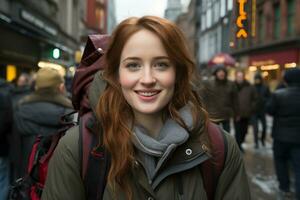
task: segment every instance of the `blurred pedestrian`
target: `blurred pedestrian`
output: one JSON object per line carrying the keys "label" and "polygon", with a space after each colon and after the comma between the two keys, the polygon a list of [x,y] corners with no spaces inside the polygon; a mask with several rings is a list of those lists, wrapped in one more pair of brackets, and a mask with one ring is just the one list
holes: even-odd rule
{"label": "blurred pedestrian", "polygon": [[[181,31],[176,25],[165,19],[152,16],[146,16],[141,18],[129,18],[119,24],[112,35],[108,49],[104,58],[107,64],[103,73],[103,77],[107,82],[106,90],[101,94],[96,94],[98,104],[96,108],[97,119],[102,126],[103,134],[101,143],[111,156],[111,164],[108,168],[107,183],[104,190],[93,192],[106,200],[113,199],[207,199],[203,177],[200,168],[207,158],[207,153],[203,152],[201,146],[211,152],[215,147],[210,142],[207,127],[209,122],[200,100],[193,88],[192,80],[195,70],[195,65],[189,52]],[[85,199],[85,189],[81,176],[80,162],[78,158],[78,144],[79,132],[78,128],[63,137],[50,161],[48,175],[42,199]],[[213,193],[216,199],[250,199],[249,188],[242,157],[234,140],[229,134],[218,132],[226,140],[228,149],[224,168]],[[90,89],[91,93],[97,93],[99,85],[92,85]],[[102,76],[95,75],[95,79],[102,79]],[[217,163],[213,155],[212,162]],[[106,169],[97,169],[104,172]]]}
{"label": "blurred pedestrian", "polygon": [[12,116],[12,101],[10,95],[9,89],[10,87],[5,81],[1,79],[0,82],[0,198],[1,200],[5,200],[7,199],[9,184],[10,173],[9,160],[8,156],[9,154],[9,149],[8,136],[11,134],[12,130],[13,117]]}
{"label": "blurred pedestrian", "polygon": [[221,64],[214,66],[213,72],[214,78],[203,82],[203,86],[200,90],[200,96],[202,97],[205,107],[208,112],[210,117],[223,127],[223,129],[230,133],[230,119],[234,117],[237,113],[237,89],[235,84],[227,78],[228,72],[224,65]]}
{"label": "blurred pedestrian", "polygon": [[300,69],[296,68],[285,71],[284,80],[287,86],[288,87],[276,90],[272,95],[267,105],[267,113],[274,117],[272,130],[273,144],[273,149],[275,168],[276,174],[279,182],[280,196],[290,196],[290,184],[289,163],[293,166],[295,181],[296,194],[297,200],[300,200]]}
{"label": "blurred pedestrian", "polygon": [[[261,142],[262,146],[265,146],[266,130],[267,126],[266,121],[266,103],[270,96],[270,91],[268,87],[264,83],[263,77],[260,73],[256,73],[254,77],[254,85],[258,96],[257,101],[257,107],[252,119],[253,121],[254,140],[255,144],[255,148],[259,148],[259,139]],[[261,137],[259,137],[259,122],[261,123],[262,127]]]}
{"label": "blurred pedestrian", "polygon": [[20,166],[17,167],[20,171],[19,175],[23,176],[26,171],[29,155],[36,136],[39,135],[49,135],[55,133],[60,126],[60,117],[70,111],[71,111],[72,107],[70,100],[66,98],[65,93],[64,79],[57,70],[50,68],[41,68],[37,73],[35,85],[35,91],[31,94],[26,96],[19,101],[15,111],[15,115],[14,119],[17,132],[21,138],[21,146],[19,147],[21,151]]}
{"label": "blurred pedestrian", "polygon": [[23,73],[17,78],[16,83],[16,84],[13,90],[12,89],[12,94],[13,106],[15,106],[20,99],[27,95],[31,93],[32,91],[29,84],[30,82],[30,78],[28,74],[27,73]]}
{"label": "blurred pedestrian", "polygon": [[245,79],[245,75],[243,71],[241,70],[237,70],[236,73],[235,80],[236,78],[235,83],[237,87],[238,93],[238,100],[237,104],[238,108],[237,107],[238,112],[237,117],[236,117],[234,122],[235,130],[235,135],[237,143],[241,150],[242,151],[244,151],[242,147],[242,143],[244,142],[246,135],[248,131],[248,127],[251,116],[254,114],[257,108],[257,94],[255,88]]}

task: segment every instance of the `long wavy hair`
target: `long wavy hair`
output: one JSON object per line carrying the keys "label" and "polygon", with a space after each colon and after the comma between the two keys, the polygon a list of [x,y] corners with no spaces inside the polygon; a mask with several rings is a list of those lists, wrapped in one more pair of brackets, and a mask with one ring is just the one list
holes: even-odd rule
{"label": "long wavy hair", "polygon": [[106,60],[107,66],[104,71],[103,77],[108,83],[106,89],[99,99],[97,110],[97,114],[101,122],[104,134],[103,139],[103,144],[111,154],[111,166],[108,175],[108,184],[114,188],[118,187],[126,193],[127,199],[131,199],[132,193],[129,182],[129,171],[132,167],[134,159],[134,149],[131,141],[134,118],[133,110],[126,101],[122,93],[118,78],[118,74],[121,54],[124,46],[131,36],[141,30],[146,30],[150,31],[159,37],[171,61],[173,62],[176,69],[176,79],[174,95],[163,111],[164,118],[170,117],[182,126],[187,128],[184,122],[179,115],[179,109],[188,104],[190,105],[194,122],[194,129],[188,132],[191,134],[197,133],[202,143],[210,144],[209,139],[206,133],[207,115],[196,92],[193,89],[193,78],[196,73],[195,68],[195,64],[188,49],[187,44],[181,31],[175,24],[165,19],[153,16],[145,16],[140,18],[132,17],[121,22],[114,31],[111,37],[109,46],[106,53]]}

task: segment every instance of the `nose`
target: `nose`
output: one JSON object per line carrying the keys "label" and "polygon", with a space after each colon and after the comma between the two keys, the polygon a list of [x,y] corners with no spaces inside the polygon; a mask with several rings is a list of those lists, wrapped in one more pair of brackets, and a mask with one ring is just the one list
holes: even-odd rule
{"label": "nose", "polygon": [[156,79],[152,70],[150,66],[147,66],[143,68],[142,76],[140,80],[142,84],[150,85],[155,84],[156,80]]}

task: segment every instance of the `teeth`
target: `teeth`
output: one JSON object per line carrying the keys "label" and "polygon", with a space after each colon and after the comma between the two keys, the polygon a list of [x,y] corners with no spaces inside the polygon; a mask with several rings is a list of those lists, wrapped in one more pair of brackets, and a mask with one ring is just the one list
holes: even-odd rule
{"label": "teeth", "polygon": [[147,96],[152,96],[158,93],[159,92],[139,92],[140,95]]}

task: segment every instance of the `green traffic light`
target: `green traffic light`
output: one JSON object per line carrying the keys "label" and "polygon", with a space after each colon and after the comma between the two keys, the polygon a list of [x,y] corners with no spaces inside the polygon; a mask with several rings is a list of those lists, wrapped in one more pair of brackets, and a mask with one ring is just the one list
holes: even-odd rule
{"label": "green traffic light", "polygon": [[54,48],[52,52],[52,56],[54,59],[58,59],[60,56],[60,49],[56,48],[55,49]]}

